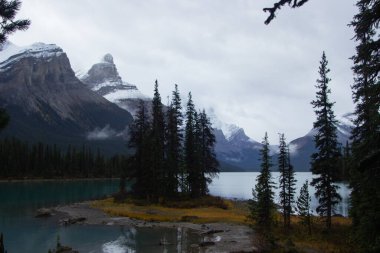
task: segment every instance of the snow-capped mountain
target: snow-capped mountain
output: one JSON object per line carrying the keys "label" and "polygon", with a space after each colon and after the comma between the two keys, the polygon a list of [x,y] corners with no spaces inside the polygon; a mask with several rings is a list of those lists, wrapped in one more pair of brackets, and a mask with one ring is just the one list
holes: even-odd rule
{"label": "snow-capped mountain", "polygon": [[[220,121],[216,116],[213,110],[209,110],[208,114],[214,127],[214,131],[216,138],[216,153],[219,160],[226,166],[230,165],[241,170],[248,171],[260,171],[260,149],[262,148],[262,144],[252,139],[246,135],[243,129],[233,124],[227,124]],[[310,156],[315,152],[314,137],[317,131],[316,129],[312,129],[304,136],[291,141],[289,144],[292,163],[296,171],[310,171]],[[339,118],[338,117],[337,132],[338,141],[343,147],[349,140],[352,126],[352,114],[346,114]],[[276,170],[276,165],[278,150],[278,146],[271,144],[270,149],[274,166],[273,170]]]}
{"label": "snow-capped mountain", "polygon": [[80,78],[89,88],[105,98],[111,102],[116,104],[120,107],[135,115],[138,103],[138,100],[148,101],[152,100],[149,97],[141,93],[135,85],[128,83],[123,81],[119,74],[115,64],[114,63],[112,54],[106,54],[99,63],[94,64],[89,71],[85,75]]}
{"label": "snow-capped mountain", "polygon": [[[76,144],[87,142],[89,134],[95,131],[106,127],[113,130],[115,139],[117,134],[122,133],[132,119],[130,114],[89,89],[76,77],[65,52],[59,46],[52,44],[37,43],[24,47],[19,47],[8,42],[1,47],[0,56],[0,107],[5,108],[11,119],[10,123],[7,128],[2,131],[2,136],[14,136],[24,140],[61,144],[67,143]],[[119,147],[125,144],[123,140]]]}

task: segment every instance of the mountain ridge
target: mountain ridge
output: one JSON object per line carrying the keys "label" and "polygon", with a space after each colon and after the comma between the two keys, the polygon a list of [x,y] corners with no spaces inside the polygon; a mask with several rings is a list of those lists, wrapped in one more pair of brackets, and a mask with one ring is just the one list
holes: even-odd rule
{"label": "mountain ridge", "polygon": [[[132,121],[132,117],[129,113],[90,90],[82,83],[76,77],[65,52],[59,47],[53,44],[36,43],[25,47],[18,47],[12,44],[8,43],[0,52],[0,104],[10,114],[11,120],[8,126],[1,132],[2,136],[17,137],[31,142],[42,141],[53,144],[75,144],[80,145],[85,144],[94,145],[86,136],[96,128],[108,126],[118,132],[123,132],[128,124]],[[112,145],[97,145],[98,148],[112,152]],[[122,143],[114,145],[120,148]],[[10,48],[11,54],[6,50]]]}

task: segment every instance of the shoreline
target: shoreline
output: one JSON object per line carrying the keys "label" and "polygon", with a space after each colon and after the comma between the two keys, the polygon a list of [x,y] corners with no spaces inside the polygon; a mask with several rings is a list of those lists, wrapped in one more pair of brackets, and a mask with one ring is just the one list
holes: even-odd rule
{"label": "shoreline", "polygon": [[[202,247],[208,252],[256,252],[258,249],[253,242],[256,237],[256,235],[252,229],[245,225],[219,222],[213,223],[202,223],[198,224],[187,222],[166,222],[148,221],[133,219],[128,217],[112,216],[98,209],[91,206],[91,201],[82,202],[68,205],[59,206],[52,208],[53,212],[59,213],[62,220],[71,221],[81,220],[77,224],[88,225],[128,226],[139,228],[184,228],[193,230],[200,235],[201,241],[198,247]],[[206,244],[201,245],[202,241]]]}
{"label": "shoreline", "polygon": [[116,177],[114,178],[46,178],[48,179],[40,178],[20,178],[0,179],[0,183],[9,183],[28,182],[46,182],[65,181],[87,181],[114,180],[120,180],[120,178]]}

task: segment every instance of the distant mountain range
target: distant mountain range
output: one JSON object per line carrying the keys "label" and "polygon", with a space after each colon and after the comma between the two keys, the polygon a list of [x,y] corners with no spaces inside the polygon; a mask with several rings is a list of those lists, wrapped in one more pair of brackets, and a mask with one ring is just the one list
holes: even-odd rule
{"label": "distant mountain range", "polygon": [[[110,54],[106,54],[99,63],[94,64],[86,74],[76,77],[70,65],[69,59],[62,49],[55,45],[37,43],[27,47],[19,47],[7,42],[0,51],[0,107],[5,107],[12,119],[10,125],[0,133],[1,136],[13,136],[30,141],[79,145],[84,144],[94,146],[107,153],[126,153],[127,129],[137,108],[138,102],[141,98],[146,104],[150,104],[151,98],[141,93],[135,85],[123,81]],[[209,115],[213,124],[216,138],[216,153],[223,171],[259,171],[259,151],[262,147],[260,143],[248,137],[243,129],[235,125],[223,123],[210,110]],[[315,150],[313,138],[315,132],[313,128],[309,133],[290,142],[291,158],[296,171],[309,171],[310,156]],[[338,140],[345,145],[349,138],[351,129],[350,114],[343,116],[338,125]],[[275,163],[278,146],[271,146],[271,151]]]}

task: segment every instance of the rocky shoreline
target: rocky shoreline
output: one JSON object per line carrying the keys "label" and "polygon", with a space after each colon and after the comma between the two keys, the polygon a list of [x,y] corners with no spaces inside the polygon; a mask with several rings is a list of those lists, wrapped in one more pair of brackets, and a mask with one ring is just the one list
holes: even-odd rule
{"label": "rocky shoreline", "polygon": [[[197,224],[186,222],[150,222],[141,220],[131,219],[127,217],[117,217],[111,216],[98,209],[91,207],[91,202],[87,201],[88,202],[77,203],[69,205],[55,207],[50,211],[59,214],[59,223],[62,225],[69,225],[78,223],[85,225],[108,225],[153,228],[184,228],[191,229],[200,235],[201,239],[197,247],[202,248],[202,252],[255,252],[259,252],[259,249],[254,244],[255,238],[255,234],[252,229],[247,226],[234,224],[222,223],[223,222],[217,223]],[[159,246],[162,242],[158,242]]]}

